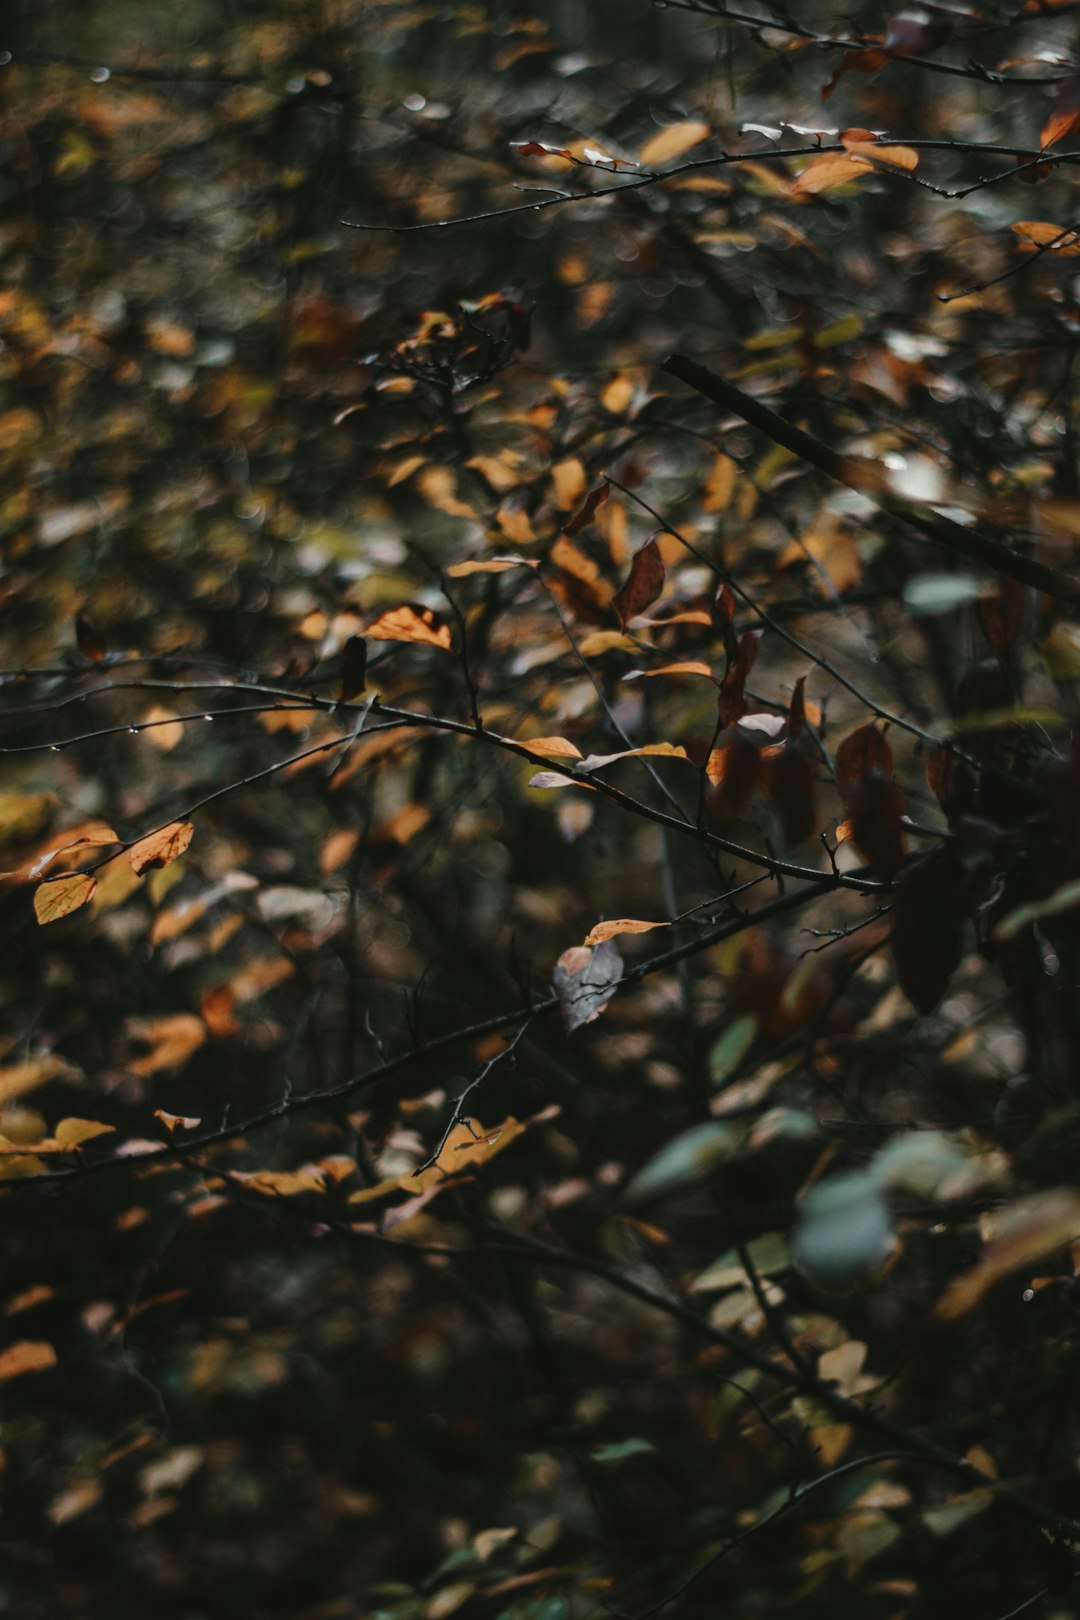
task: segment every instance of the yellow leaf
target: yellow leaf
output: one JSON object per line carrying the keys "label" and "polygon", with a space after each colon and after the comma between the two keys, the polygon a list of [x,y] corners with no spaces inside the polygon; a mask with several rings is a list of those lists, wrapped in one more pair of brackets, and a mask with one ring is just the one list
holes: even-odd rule
{"label": "yellow leaf", "polygon": [[403,1184],[411,1190],[426,1190],[441,1183],[447,1175],[456,1174],[468,1166],[482,1164],[500,1152],[526,1130],[526,1126],[511,1115],[498,1126],[486,1132],[477,1119],[463,1120],[453,1127],[442,1146],[434,1163],[426,1169],[404,1179]]}
{"label": "yellow leaf", "polygon": [[579,651],[586,657],[596,657],[613,650],[620,650],[636,654],[640,652],[640,647],[632,638],[619,631],[610,630],[595,630],[583,637],[579,644]]}
{"label": "yellow leaf", "polygon": [[46,881],[38,885],[34,897],[34,909],[39,924],[43,925],[63,918],[78,910],[89,901],[96,887],[96,880],[89,874],[77,873],[64,877]]}
{"label": "yellow leaf", "polygon": [[54,1053],[44,1056],[27,1060],[0,1068],[0,1106],[6,1105],[18,1097],[59,1076],[65,1076],[71,1072],[67,1063]]}
{"label": "yellow leaf", "polygon": [[134,844],[128,851],[128,858],[135,873],[140,876],[148,869],[166,866],[185,852],[192,840],[194,827],[190,821],[178,821],[156,830]]}
{"label": "yellow leaf", "polygon": [[641,149],[639,159],[643,165],[654,165],[671,161],[681,156],[693,147],[709,137],[712,132],[710,125],[698,120],[684,120],[669,126],[650,138]]}
{"label": "yellow leaf", "polygon": [[56,1365],[57,1357],[53,1346],[45,1341],[23,1340],[11,1345],[0,1353],[0,1381],[8,1380],[27,1372],[43,1370]]}
{"label": "yellow leaf", "polygon": [[44,828],[57,802],[56,796],[48,791],[29,794],[13,793],[0,793],[0,841],[4,844],[15,844],[36,837]]}
{"label": "yellow leaf", "polygon": [[613,415],[623,415],[633,400],[635,390],[633,380],[625,374],[619,374],[601,392],[600,399],[604,409]]}
{"label": "yellow leaf", "polygon": [[727,454],[719,452],[705,485],[702,508],[706,512],[722,512],[727,509],[734,491],[738,470],[735,461]]}
{"label": "yellow leaf", "polygon": [[88,1141],[105,1134],[114,1133],[114,1127],[100,1122],[72,1117],[68,1117],[60,1121],[56,1128],[55,1139],[58,1147],[68,1150],[73,1149]]}
{"label": "yellow leaf", "polygon": [[509,739],[520,743],[532,752],[546,757],[574,759],[580,760],[583,756],[578,748],[569,740],[561,737],[553,736],[530,739]]}
{"label": "yellow leaf", "polygon": [[500,573],[521,566],[535,568],[539,565],[537,561],[519,557],[504,556],[485,560],[468,560],[451,565],[445,570],[448,576],[454,578],[462,578],[478,573]]}
{"label": "yellow leaf", "polygon": [[161,705],[154,705],[147,712],[140,723],[146,730],[147,740],[161,752],[169,752],[181,741],[183,734],[183,724],[175,716],[174,712]]}
{"label": "yellow leaf", "polygon": [[603,922],[595,926],[585,938],[584,945],[590,947],[597,945],[610,938],[624,934],[639,934],[668,926],[668,923],[628,919],[617,919]]}

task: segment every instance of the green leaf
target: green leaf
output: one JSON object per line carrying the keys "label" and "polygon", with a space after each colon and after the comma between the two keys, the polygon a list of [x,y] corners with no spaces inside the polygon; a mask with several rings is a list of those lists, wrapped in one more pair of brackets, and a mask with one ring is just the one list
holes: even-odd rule
{"label": "green leaf", "polygon": [[884,1261],[892,1244],[892,1224],[888,1208],[876,1176],[863,1170],[834,1177],[814,1187],[802,1202],[792,1244],[794,1263],[812,1282],[828,1291],[846,1291],[867,1279]]}
{"label": "green leaf", "polygon": [[632,1179],[624,1194],[626,1201],[636,1202],[700,1179],[717,1165],[733,1157],[741,1143],[741,1135],[731,1124],[715,1121],[695,1126],[677,1136],[663,1146]]}
{"label": "green leaf", "polygon": [[984,585],[974,575],[942,573],[917,576],[905,585],[903,595],[905,605],[912,613],[922,616],[942,615],[977,599],[983,593]]}
{"label": "green leaf", "polygon": [[602,1445],[593,1449],[589,1454],[595,1462],[605,1464],[616,1464],[636,1456],[654,1452],[655,1448],[652,1443],[642,1437],[635,1437]]}

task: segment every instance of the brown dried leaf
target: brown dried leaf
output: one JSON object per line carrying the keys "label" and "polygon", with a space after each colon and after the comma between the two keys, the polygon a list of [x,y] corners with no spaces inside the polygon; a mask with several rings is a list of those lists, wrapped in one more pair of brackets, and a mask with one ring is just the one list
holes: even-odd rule
{"label": "brown dried leaf", "polygon": [[622,976],[623,959],[610,938],[594,948],[583,946],[572,947],[560,956],[554,970],[553,982],[567,1033],[571,1033],[595,1019],[616,993]]}
{"label": "brown dried leaf", "polygon": [[624,630],[629,621],[652,605],[662,593],[665,580],[665,568],[656,539],[651,537],[634,556],[628,578],[613,599],[613,607]]}
{"label": "brown dried leaf", "polygon": [[761,631],[747,630],[740,638],[735,658],[730,662],[719,692],[717,705],[719,722],[722,728],[733,724],[746,713],[745,684],[756,658]]}
{"label": "brown dried leaf", "polygon": [[1015,645],[1023,626],[1027,601],[1027,591],[1020,583],[1001,575],[995,595],[978,599],[976,609],[981,627],[993,651],[1001,656]]}
{"label": "brown dried leaf", "polygon": [[838,792],[845,802],[849,801],[860,782],[874,771],[887,778],[892,778],[894,767],[891,749],[882,732],[871,723],[856,729],[839,744],[835,758],[835,776]]}
{"label": "brown dried leaf", "polygon": [[39,924],[44,925],[64,918],[83,907],[91,899],[96,887],[96,879],[88,873],[77,873],[63,877],[45,881],[38,885],[34,895],[34,911]]}
{"label": "brown dried leaf", "polygon": [[1040,146],[1046,148],[1080,128],[1080,69],[1077,69],[1060,83],[1055,94],[1053,106],[1040,134]]}
{"label": "brown dried leaf", "polygon": [[845,74],[852,71],[867,74],[874,73],[889,62],[891,54],[878,44],[847,51],[842,57],[838,67],[822,90],[822,100],[828,100]]}
{"label": "brown dried leaf", "polygon": [[84,616],[78,615],[75,622],[77,649],[86,659],[94,663],[101,663],[107,655],[108,649],[105,639],[90,623]]}
{"label": "brown dried leaf", "polygon": [[1011,228],[1020,238],[1018,245],[1021,251],[1030,252],[1038,249],[1062,256],[1074,256],[1080,253],[1080,232],[1056,223],[1041,221],[1023,221],[1013,223]]}
{"label": "brown dried leaf", "polygon": [[809,758],[795,745],[788,743],[776,749],[768,749],[762,759],[762,775],[766,797],[779,820],[785,842],[791,849],[810,839],[816,830],[817,822],[815,802],[816,780],[814,768]]}
{"label": "brown dried leaf", "polygon": [[134,844],[128,851],[128,857],[135,874],[141,876],[145,871],[155,868],[164,868],[184,853],[190,845],[194,832],[194,825],[189,821],[178,821],[156,830]]}
{"label": "brown dried leaf", "polygon": [[564,527],[564,533],[572,538],[592,522],[598,509],[608,498],[610,491],[610,484],[606,480],[588,494],[583,504]]}

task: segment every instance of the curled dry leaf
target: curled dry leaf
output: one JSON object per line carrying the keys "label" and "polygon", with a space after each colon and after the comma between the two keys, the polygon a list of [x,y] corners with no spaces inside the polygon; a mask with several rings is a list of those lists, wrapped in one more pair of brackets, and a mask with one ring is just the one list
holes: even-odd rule
{"label": "curled dry leaf", "polygon": [[155,1109],[153,1115],[163,1123],[171,1135],[179,1129],[190,1130],[197,1128],[201,1123],[201,1119],[197,1117],[183,1116],[173,1114],[161,1109]]}
{"label": "curled dry leaf", "polygon": [[441,622],[433,610],[423,606],[405,604],[379,616],[364,632],[369,639],[407,642],[431,645],[448,651],[452,648],[449,627]]}
{"label": "curled dry leaf", "polygon": [[605,481],[587,494],[583,504],[564,527],[564,533],[572,538],[593,521],[597,510],[608,498],[610,491],[610,484]]}
{"label": "curled dry leaf", "polygon": [[555,967],[553,981],[567,1034],[595,1019],[615,994],[622,977],[623,959],[609,938],[594,948],[583,946],[572,947],[561,955]]}
{"label": "curled dry leaf", "polygon": [[34,895],[34,910],[38,923],[42,925],[62,919],[83,907],[91,899],[96,887],[96,879],[88,873],[76,873],[63,877],[44,881],[38,885]]}
{"label": "curled dry leaf", "polygon": [[662,922],[627,919],[614,919],[597,924],[589,933],[584,942],[584,947],[594,947],[620,934],[640,934],[659,928],[670,926],[667,922]]}
{"label": "curled dry leaf", "polygon": [[645,611],[661,594],[665,580],[665,568],[656,539],[652,537],[634,556],[627,581],[615,595],[612,605],[624,630],[629,621]]}
{"label": "curled dry leaf", "polygon": [[128,851],[128,858],[135,873],[141,876],[145,871],[155,868],[164,868],[186,851],[193,837],[194,827],[190,821],[178,821],[156,830],[134,844]]}

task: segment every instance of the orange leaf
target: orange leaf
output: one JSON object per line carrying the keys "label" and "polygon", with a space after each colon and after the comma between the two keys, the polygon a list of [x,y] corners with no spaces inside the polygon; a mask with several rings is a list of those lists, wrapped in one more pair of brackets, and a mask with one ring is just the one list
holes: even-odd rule
{"label": "orange leaf", "polygon": [[12,1345],[0,1353],[0,1381],[12,1379],[24,1373],[48,1369],[57,1363],[56,1353],[52,1345],[45,1341],[22,1340]]}
{"label": "orange leaf", "polygon": [[406,604],[381,615],[365,632],[369,639],[410,642],[432,645],[444,650],[451,650],[451,641],[449,627],[440,623],[436,614],[430,608]]}
{"label": "orange leaf", "polygon": [[510,739],[526,747],[533,753],[553,758],[563,758],[579,760],[583,757],[579,749],[570,740],[557,736],[532,739]]}
{"label": "orange leaf", "polygon": [[181,1116],[169,1113],[161,1109],[157,1109],[153,1112],[155,1117],[162,1121],[168,1131],[172,1134],[178,1129],[191,1130],[199,1126],[201,1119],[197,1117]]}
{"label": "orange leaf", "polygon": [[153,868],[163,868],[184,853],[190,844],[194,833],[194,825],[187,820],[172,823],[149,834],[135,843],[128,851],[128,858],[135,873],[140,876],[146,871]]}
{"label": "orange leaf", "polygon": [[851,139],[851,135],[861,135],[862,131],[842,133],[841,139],[847,153],[854,157],[881,162],[906,171],[914,170],[917,166],[919,159],[917,151],[908,146],[881,144],[872,139]]}
{"label": "orange leaf", "polygon": [[42,925],[64,918],[84,906],[90,899],[96,887],[96,879],[89,874],[77,873],[64,877],[46,881],[38,885],[34,897],[34,908],[38,923]]}
{"label": "orange leaf", "polygon": [[701,661],[690,660],[671,663],[647,670],[630,671],[622,679],[627,680],[691,674],[712,678],[712,671],[708,665]]}
{"label": "orange leaf", "polygon": [[670,925],[665,922],[657,922],[629,919],[617,919],[599,923],[589,933],[583,943],[588,947],[596,946],[613,937],[623,934],[639,934]]}
{"label": "orange leaf", "polygon": [[669,126],[650,138],[641,149],[638,159],[642,165],[653,165],[671,161],[680,157],[686,152],[710,136],[712,130],[708,124],[698,120],[684,120]]}
{"label": "orange leaf", "polygon": [[1080,69],[1070,74],[1058,87],[1051,112],[1040,133],[1040,146],[1046,148],[1075,131],[1080,125]]}
{"label": "orange leaf", "polygon": [[81,614],[75,621],[77,647],[80,653],[88,660],[94,663],[100,663],[106,658],[108,648],[105,639]]}
{"label": "orange leaf", "polygon": [[537,561],[521,557],[503,556],[485,560],[469,560],[450,565],[446,570],[448,577],[461,578],[477,573],[500,573],[519,566],[535,568],[539,565]]}
{"label": "orange leaf", "polygon": [[812,159],[793,184],[789,195],[793,198],[815,194],[844,185],[861,176],[872,171],[872,166],[865,158],[833,153],[826,153]]}
{"label": "orange leaf", "polygon": [[1010,228],[1021,238],[1019,245],[1021,251],[1029,252],[1038,249],[1068,256],[1080,254],[1080,232],[1055,223],[1040,221],[1015,222]]}

